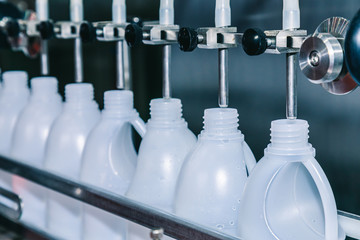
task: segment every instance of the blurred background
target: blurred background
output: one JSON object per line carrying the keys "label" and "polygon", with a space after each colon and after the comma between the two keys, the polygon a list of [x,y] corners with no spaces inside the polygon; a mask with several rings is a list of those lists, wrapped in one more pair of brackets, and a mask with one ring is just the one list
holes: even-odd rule
{"label": "blurred background", "polygon": [[[360,129],[360,98],[359,89],[345,96],[335,96],[328,93],[320,87],[311,83],[298,70],[298,117],[308,121],[310,126],[310,141],[316,149],[316,158],[324,169],[332,186],[339,209],[360,214]],[[237,108],[239,112],[240,128],[258,160],[263,156],[263,152],[270,140],[269,131],[271,120],[285,118],[285,55],[264,55],[253,57],[247,56],[241,48],[230,49],[229,66],[230,107]],[[175,44],[172,50],[172,85],[173,97],[180,98],[183,103],[183,114],[193,132],[198,135],[202,128],[203,109],[217,107],[218,76],[217,63],[217,50],[199,50],[189,53],[181,52]],[[135,105],[144,121],[149,118],[149,103],[151,99],[161,97],[161,72],[162,68],[160,47],[142,46],[132,50],[132,66],[133,80],[132,87],[135,97]],[[115,88],[115,43],[95,42],[83,45],[85,81],[93,83],[96,91],[96,100],[102,108],[103,92]],[[241,32],[250,27],[256,27],[266,30],[282,28],[282,0],[233,0],[231,4],[232,10],[232,23]],[[329,17],[340,16],[351,19],[360,7],[359,0],[300,0],[301,16],[301,27],[311,34],[322,21]],[[214,18],[215,0],[182,0],[175,2],[175,23],[181,26],[196,27],[214,26]],[[73,40],[50,40],[50,72],[60,80],[60,92],[63,93],[64,85],[74,81]],[[0,67],[4,70],[26,70],[31,78],[41,73],[39,59],[30,59],[20,53],[0,50]],[[158,20],[159,0],[127,0],[127,16],[137,16],[145,20]],[[84,18],[89,21],[111,20],[111,0],[85,0]],[[59,0],[50,0],[50,18],[56,21],[69,19],[69,1]],[[34,9],[34,0],[14,1],[20,7]]]}

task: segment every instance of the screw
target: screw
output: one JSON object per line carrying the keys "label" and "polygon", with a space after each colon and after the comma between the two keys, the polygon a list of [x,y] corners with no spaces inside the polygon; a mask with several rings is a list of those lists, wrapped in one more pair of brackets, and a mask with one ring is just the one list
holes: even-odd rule
{"label": "screw", "polygon": [[151,239],[154,240],[161,240],[164,234],[164,230],[161,228],[157,229],[151,230],[150,235]]}
{"label": "screw", "polygon": [[312,51],[309,56],[309,60],[311,65],[314,67],[318,66],[320,63],[320,57],[318,51]]}

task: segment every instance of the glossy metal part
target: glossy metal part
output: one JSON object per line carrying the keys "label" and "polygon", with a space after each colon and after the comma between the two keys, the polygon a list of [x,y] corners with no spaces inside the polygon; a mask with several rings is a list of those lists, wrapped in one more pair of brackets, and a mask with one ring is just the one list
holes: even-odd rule
{"label": "glossy metal part", "polygon": [[312,36],[308,37],[304,42],[301,48],[299,60],[300,67],[305,76],[313,83],[321,85],[327,92],[337,95],[342,95],[350,93],[358,86],[354,80],[353,80],[348,71],[344,59],[344,40],[348,29],[349,23],[347,19],[340,17],[331,17],[322,22],[318,27]]}
{"label": "glossy metal part", "polygon": [[229,93],[228,84],[228,49],[219,49],[218,58],[219,56],[219,84],[218,103],[221,108],[225,108],[228,107],[228,91]]}
{"label": "glossy metal part", "polygon": [[204,49],[221,49],[237,47],[241,42],[242,34],[237,33],[237,28],[235,27],[209,27],[207,28],[201,28],[197,29],[198,39],[198,47]]}
{"label": "glossy metal part", "polygon": [[171,87],[170,83],[171,73],[171,45],[164,45],[163,48],[163,90],[163,98],[169,99],[170,97],[171,99]]}
{"label": "glossy metal part", "polygon": [[145,23],[148,25],[144,25],[142,29],[143,33],[143,43],[149,45],[163,45],[176,44],[177,42],[177,37],[179,30],[180,29],[178,25],[162,25],[150,23]]}
{"label": "glossy metal part", "polygon": [[22,202],[19,196],[16,194],[1,187],[0,188],[0,213],[11,219],[16,220],[20,219],[20,218],[22,214]]}
{"label": "glossy metal part", "polygon": [[286,88],[287,92],[286,96],[286,115],[287,119],[296,119],[297,117],[297,76],[296,72],[297,68],[297,53],[287,53],[286,58],[287,62],[286,63]]}

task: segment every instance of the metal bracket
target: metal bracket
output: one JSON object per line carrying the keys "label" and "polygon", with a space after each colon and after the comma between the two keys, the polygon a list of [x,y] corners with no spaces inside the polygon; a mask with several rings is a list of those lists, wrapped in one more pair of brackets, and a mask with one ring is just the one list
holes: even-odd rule
{"label": "metal bracket", "polygon": [[239,42],[241,42],[242,35],[241,33],[237,33],[237,28],[235,27],[210,27],[206,28],[199,28],[197,29],[198,37],[198,47],[204,49],[219,49],[232,48],[237,47]]}
{"label": "metal bracket", "polygon": [[150,24],[148,25],[144,25],[142,29],[143,31],[143,43],[149,45],[166,45],[173,44],[177,43],[177,36],[180,28],[179,25],[164,25],[154,24]]}
{"label": "metal bracket", "polygon": [[295,53],[299,52],[300,49],[303,42],[307,36],[307,31],[305,30],[270,30],[268,31],[264,31],[265,34],[267,39],[268,46],[265,52],[265,53],[272,54]]}
{"label": "metal bracket", "polygon": [[98,41],[121,41],[125,39],[125,29],[128,24],[129,23],[119,24],[115,24],[117,23],[106,21],[108,22],[99,22],[93,23],[95,28],[96,28],[96,37]]}
{"label": "metal bracket", "polygon": [[80,26],[82,22],[81,22],[62,21],[59,22],[56,22],[54,26],[54,31],[56,38],[65,39],[72,39],[79,38],[80,32]]}

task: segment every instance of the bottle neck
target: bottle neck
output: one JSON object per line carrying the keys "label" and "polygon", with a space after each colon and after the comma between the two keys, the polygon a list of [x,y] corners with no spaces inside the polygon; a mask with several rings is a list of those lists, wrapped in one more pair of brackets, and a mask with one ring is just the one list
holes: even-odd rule
{"label": "bottle neck", "polygon": [[28,79],[28,76],[26,72],[22,71],[8,71],[3,74],[3,80],[2,89],[3,93],[10,93],[14,95],[28,93],[29,91],[27,83]]}
{"label": "bottle neck", "polygon": [[283,120],[277,120],[272,122],[271,127],[271,142],[265,150],[265,154],[286,155],[310,155],[315,156],[315,152],[311,145],[308,141],[309,126],[306,120],[289,120],[285,119]]}
{"label": "bottle neck", "polygon": [[137,114],[133,106],[133,93],[132,91],[124,90],[113,90],[111,91],[106,91],[104,95],[104,104],[103,117],[108,118],[126,119],[134,117]]}
{"label": "bottle neck", "polygon": [[65,87],[65,96],[66,100],[65,105],[65,109],[69,109],[84,110],[88,109],[91,110],[99,108],[97,104],[94,100],[94,92],[92,84],[88,83],[73,83],[71,84],[67,84]]}
{"label": "bottle neck", "polygon": [[228,108],[215,108],[211,109],[206,109],[204,113],[204,129],[199,136],[204,139],[204,138],[211,139],[228,140],[237,139],[235,140],[243,139],[243,136],[238,128],[239,124],[238,123],[238,113],[236,109]]}
{"label": "bottle neck", "polygon": [[148,122],[150,126],[162,128],[167,127],[186,126],[186,122],[182,117],[182,107],[181,100],[172,98],[168,99],[163,98],[161,99],[155,99],[151,100],[150,107],[150,113],[151,117]]}
{"label": "bottle neck", "polygon": [[58,93],[58,82],[56,78],[54,77],[36,77],[38,78],[33,78],[31,81],[31,100],[40,101],[61,101],[61,97]]}

